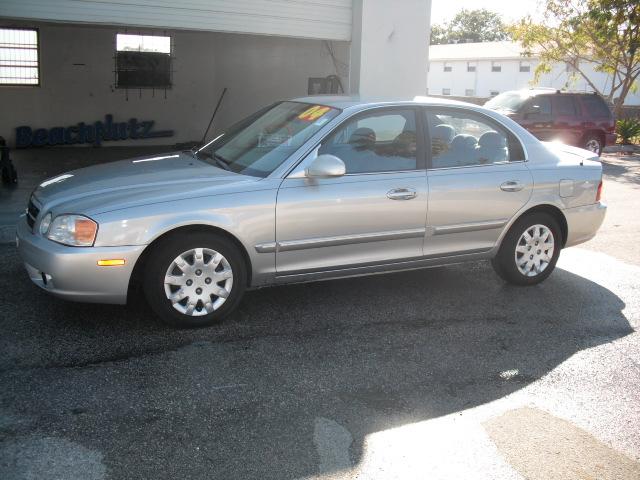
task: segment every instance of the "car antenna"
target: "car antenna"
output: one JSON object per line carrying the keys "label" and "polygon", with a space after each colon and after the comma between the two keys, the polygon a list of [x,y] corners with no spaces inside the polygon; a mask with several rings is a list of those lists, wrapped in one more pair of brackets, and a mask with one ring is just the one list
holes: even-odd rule
{"label": "car antenna", "polygon": [[207,128],[202,138],[202,142],[200,143],[204,144],[206,139],[206,137],[217,113],[224,97],[227,91],[227,87],[224,87],[222,92],[219,98],[211,118]]}

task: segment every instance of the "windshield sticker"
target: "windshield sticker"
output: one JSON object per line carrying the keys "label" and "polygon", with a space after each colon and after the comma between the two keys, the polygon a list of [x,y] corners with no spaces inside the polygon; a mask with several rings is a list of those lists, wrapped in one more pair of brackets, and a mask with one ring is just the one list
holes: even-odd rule
{"label": "windshield sticker", "polygon": [[292,135],[280,134],[260,133],[258,137],[258,147],[275,147],[283,145],[284,146],[291,146],[292,139]]}
{"label": "windshield sticker", "polygon": [[332,109],[329,107],[318,105],[316,105],[301,113],[298,117],[300,120],[312,122],[317,120]]}

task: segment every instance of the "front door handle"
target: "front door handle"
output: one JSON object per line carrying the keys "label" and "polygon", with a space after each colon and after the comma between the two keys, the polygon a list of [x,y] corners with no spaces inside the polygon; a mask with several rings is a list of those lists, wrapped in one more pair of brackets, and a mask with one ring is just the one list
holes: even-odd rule
{"label": "front door handle", "polygon": [[415,190],[410,188],[396,188],[398,189],[393,189],[387,192],[387,198],[394,200],[409,200],[415,198],[417,194]]}
{"label": "front door handle", "polygon": [[506,181],[500,185],[501,190],[508,192],[517,192],[523,189],[525,187],[524,186],[521,182],[517,181]]}

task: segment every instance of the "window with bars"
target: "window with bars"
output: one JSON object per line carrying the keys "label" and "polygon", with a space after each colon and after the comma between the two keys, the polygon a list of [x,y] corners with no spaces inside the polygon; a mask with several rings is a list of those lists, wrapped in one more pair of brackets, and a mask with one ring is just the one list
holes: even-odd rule
{"label": "window with bars", "polygon": [[0,28],[0,85],[11,86],[37,86],[40,84],[39,72],[39,44],[38,31],[34,29],[10,28]]}
{"label": "window with bars", "polygon": [[167,36],[124,34],[117,34],[116,39],[116,88],[171,88],[171,37]]}

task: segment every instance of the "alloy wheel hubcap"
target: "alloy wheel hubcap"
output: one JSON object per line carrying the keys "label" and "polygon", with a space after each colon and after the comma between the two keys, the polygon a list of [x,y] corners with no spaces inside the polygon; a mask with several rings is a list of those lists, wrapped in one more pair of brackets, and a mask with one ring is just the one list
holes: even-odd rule
{"label": "alloy wheel hubcap", "polygon": [[586,149],[587,149],[595,153],[598,153],[600,149],[600,145],[598,141],[595,139],[590,139],[586,144]]}
{"label": "alloy wheel hubcap", "polygon": [[515,260],[518,270],[524,275],[530,277],[536,276],[543,272],[549,265],[553,257],[554,251],[554,239],[552,231],[545,225],[538,224],[527,228],[520,238],[516,246],[515,253]]}
{"label": "alloy wheel hubcap", "polygon": [[172,261],[165,274],[164,286],[166,297],[171,301],[174,308],[181,313],[190,316],[200,316],[208,314],[220,308],[230,295],[233,283],[233,272],[230,264],[224,256],[215,250],[204,248],[195,248],[183,252]]}

